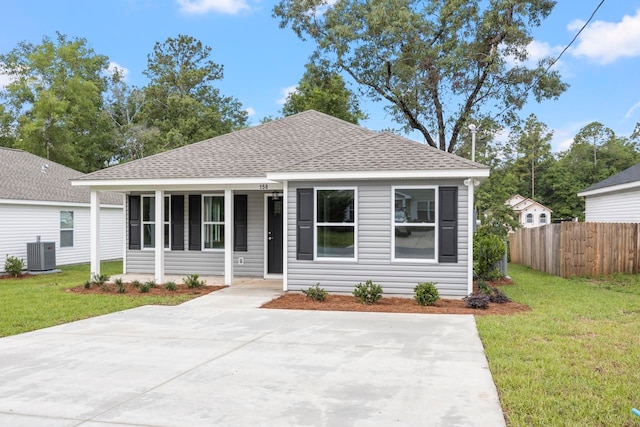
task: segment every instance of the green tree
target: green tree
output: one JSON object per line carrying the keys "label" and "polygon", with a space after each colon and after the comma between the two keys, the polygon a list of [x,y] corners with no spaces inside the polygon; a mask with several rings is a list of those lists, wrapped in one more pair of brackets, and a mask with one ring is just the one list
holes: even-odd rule
{"label": "green tree", "polygon": [[536,171],[551,159],[551,146],[550,142],[553,136],[553,131],[549,130],[545,124],[539,121],[535,115],[531,113],[528,117],[523,127],[516,127],[510,136],[510,140],[504,153],[513,158],[513,165],[516,171],[520,170],[521,182],[529,182],[529,191],[517,191],[534,199],[536,198]]}
{"label": "green tree", "polygon": [[23,42],[8,53],[0,56],[0,68],[12,78],[1,94],[10,122],[4,125],[14,130],[16,138],[13,146],[84,172],[88,172],[104,167],[112,157],[114,148],[108,119],[103,110],[103,94],[107,85],[106,75],[108,60],[106,56],[96,54],[82,38],[70,38],[58,32],[55,39],[44,37],[39,45]]}
{"label": "green tree", "polygon": [[13,120],[10,114],[5,109],[4,105],[0,104],[0,147],[11,147],[14,145],[15,137],[15,133],[12,127]]}
{"label": "green tree", "polygon": [[339,0],[329,6],[327,0],[281,0],[272,11],[282,27],[290,26],[301,39],[311,38],[317,43],[316,57],[332,61],[338,69],[350,75],[372,99],[387,101],[390,114],[407,128],[420,131],[428,144],[439,149],[454,152],[462,130],[472,121],[495,120],[492,111],[505,111],[498,119],[506,124],[516,120],[516,113],[526,102],[531,92],[537,101],[556,98],[567,88],[556,71],[544,72],[553,59],[544,57],[533,67],[526,66],[527,46],[532,40],[531,29],[538,26],[551,12],[555,4],[553,0],[496,0],[489,2],[470,0]]}
{"label": "green tree", "polygon": [[574,144],[581,144],[590,145],[593,150],[593,161],[594,167],[597,166],[597,154],[598,148],[615,137],[615,133],[610,128],[606,127],[600,122],[592,122],[581,129],[574,138]]}
{"label": "green tree", "polygon": [[217,88],[213,87],[212,83],[223,78],[223,67],[210,59],[211,48],[190,36],[180,35],[175,38],[169,38],[163,43],[157,42],[148,58],[148,65],[144,73],[150,80],[144,91],[145,100],[143,110],[144,121],[148,129],[157,128],[161,134],[156,146],[145,148],[145,153],[162,151],[230,132],[245,127],[247,120],[247,113],[243,110],[239,101],[234,98],[222,96]]}
{"label": "green tree", "polygon": [[282,109],[283,116],[287,116],[311,109],[322,112],[358,125],[359,120],[366,119],[367,115],[360,110],[357,97],[352,91],[347,88],[343,79],[337,72],[329,70],[326,66],[318,65],[312,62],[306,65],[306,70],[295,91],[289,95]]}

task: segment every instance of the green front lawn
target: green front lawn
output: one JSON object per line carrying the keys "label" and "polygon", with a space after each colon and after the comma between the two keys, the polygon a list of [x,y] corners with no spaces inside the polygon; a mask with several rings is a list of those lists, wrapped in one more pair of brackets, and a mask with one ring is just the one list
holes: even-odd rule
{"label": "green front lawn", "polygon": [[[179,295],[167,297],[162,296],[79,294],[64,292],[65,288],[81,285],[89,278],[89,265],[64,266],[61,273],[43,275],[22,279],[0,279],[0,336],[7,336],[109,313],[149,304],[175,305],[193,298],[193,295]],[[102,262],[101,272],[108,275],[114,275],[122,272],[122,262]]]}
{"label": "green front lawn", "polygon": [[640,408],[640,276],[617,276],[605,279],[564,279],[537,272],[518,265],[509,265],[509,272],[516,285],[502,288],[511,298],[532,308],[532,312],[510,316],[477,316],[476,321],[509,426],[640,426],[640,419],[629,412],[632,407]]}

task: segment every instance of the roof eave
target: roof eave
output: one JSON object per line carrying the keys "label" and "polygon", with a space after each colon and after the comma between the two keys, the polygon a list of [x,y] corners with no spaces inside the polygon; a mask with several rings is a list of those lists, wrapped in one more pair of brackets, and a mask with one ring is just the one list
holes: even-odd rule
{"label": "roof eave", "polygon": [[635,181],[622,184],[609,186],[595,189],[591,190],[587,190],[580,192],[577,194],[579,197],[583,197],[604,194],[612,192],[621,191],[635,188],[640,187],[640,179],[639,181]]}
{"label": "roof eave", "polygon": [[274,181],[298,181],[329,180],[333,181],[342,180],[354,180],[361,179],[365,180],[378,179],[398,179],[421,178],[485,178],[489,176],[491,170],[487,169],[443,169],[421,170],[398,170],[342,171],[304,172],[267,172],[267,178]]}

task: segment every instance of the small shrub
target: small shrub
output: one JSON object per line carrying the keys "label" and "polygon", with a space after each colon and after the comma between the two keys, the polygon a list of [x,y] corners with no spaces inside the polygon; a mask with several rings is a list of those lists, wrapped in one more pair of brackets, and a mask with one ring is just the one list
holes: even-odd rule
{"label": "small shrub", "polygon": [[183,279],[185,285],[190,289],[203,287],[206,283],[204,280],[198,280],[199,276],[198,274],[192,274],[187,276],[187,277]]}
{"label": "small shrub", "polygon": [[477,282],[478,291],[481,293],[489,295],[491,293],[491,289],[490,287],[484,279],[479,279]]}
{"label": "small shrub", "polygon": [[117,286],[116,291],[119,293],[126,293],[126,288],[122,282],[119,283],[121,284],[116,284]]}
{"label": "small shrub", "polygon": [[151,287],[152,286],[148,283],[150,282],[146,282],[142,284],[140,284],[139,288],[139,292],[142,293],[147,293],[150,291]]}
{"label": "small shrub", "polygon": [[152,289],[156,287],[156,284],[154,280],[149,280],[144,282],[144,284],[148,286],[151,290]]}
{"label": "small shrub", "polygon": [[100,286],[101,291],[106,292],[108,292],[112,289],[111,288],[107,283],[102,283]]}
{"label": "small shrub", "polygon": [[496,287],[492,287],[490,291],[489,298],[490,296],[490,302],[500,304],[506,303],[511,301],[509,297],[502,292],[501,290]]}
{"label": "small shrub", "polygon": [[502,259],[505,253],[506,249],[505,243],[498,236],[480,228],[476,233],[473,240],[474,264],[475,275],[480,279],[489,280],[495,280],[497,274],[499,277],[501,274],[496,268],[496,264]]}
{"label": "small shrub", "polygon": [[131,283],[132,287],[136,288],[136,289],[140,287],[141,286],[141,282],[138,280],[133,280]]}
{"label": "small shrub", "polygon": [[91,282],[94,284],[102,286],[103,285],[109,280],[109,276],[105,274],[97,274],[93,273],[91,277]]}
{"label": "small shrub", "polygon": [[84,287],[86,289],[90,289],[92,284],[91,281],[87,280],[86,282],[85,280]]}
{"label": "small shrub", "polygon": [[167,290],[172,291],[172,292],[177,290],[177,286],[175,282],[174,281],[170,281],[166,283],[165,282],[164,288]]}
{"label": "small shrub", "polygon": [[414,289],[415,294],[414,298],[417,303],[422,306],[430,306],[434,305],[439,298],[439,294],[434,282],[424,282],[418,284]]}
{"label": "small shrub", "polygon": [[478,309],[487,309],[489,305],[490,300],[490,296],[486,294],[479,292],[475,292],[470,294],[463,299],[467,308]]}
{"label": "small shrub", "polygon": [[114,280],[114,284],[117,286],[121,286],[123,285],[123,281],[122,278],[117,278]]}
{"label": "small shrub", "polygon": [[13,277],[18,277],[22,275],[22,271],[24,267],[24,261],[16,257],[7,255],[5,260],[4,267],[5,272],[9,273]]}
{"label": "small shrub", "polygon": [[367,280],[365,284],[360,283],[356,285],[353,294],[357,301],[361,302],[363,304],[373,304],[380,300],[382,296],[383,290],[382,286],[374,283],[370,280]]}
{"label": "small shrub", "polygon": [[302,291],[306,296],[306,297],[315,301],[319,301],[320,302],[325,300],[327,295],[327,291],[319,286],[319,282],[316,285],[306,290],[302,290]]}

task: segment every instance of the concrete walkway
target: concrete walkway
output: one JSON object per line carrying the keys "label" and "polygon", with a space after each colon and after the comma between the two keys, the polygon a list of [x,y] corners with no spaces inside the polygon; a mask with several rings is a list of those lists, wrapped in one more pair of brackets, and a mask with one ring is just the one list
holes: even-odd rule
{"label": "concrete walkway", "polygon": [[254,308],[278,294],[278,290],[266,286],[236,285],[175,307],[148,306],[0,339],[0,426],[103,426],[505,426],[499,402],[472,316],[271,310]]}

